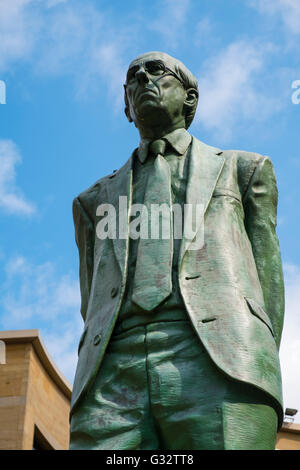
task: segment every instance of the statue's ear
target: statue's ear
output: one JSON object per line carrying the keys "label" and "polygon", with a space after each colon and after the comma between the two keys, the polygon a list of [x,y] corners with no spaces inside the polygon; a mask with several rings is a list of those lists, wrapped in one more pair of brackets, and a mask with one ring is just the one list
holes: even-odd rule
{"label": "statue's ear", "polygon": [[126,89],[126,85],[124,83],[123,87],[124,85],[124,95],[125,107],[124,111],[127,118],[130,123],[134,121],[132,119],[131,117],[129,109],[129,105],[127,97]]}
{"label": "statue's ear", "polygon": [[185,106],[193,108],[197,103],[198,97],[198,92],[196,89],[192,88],[186,90],[187,95],[185,100],[184,103]]}

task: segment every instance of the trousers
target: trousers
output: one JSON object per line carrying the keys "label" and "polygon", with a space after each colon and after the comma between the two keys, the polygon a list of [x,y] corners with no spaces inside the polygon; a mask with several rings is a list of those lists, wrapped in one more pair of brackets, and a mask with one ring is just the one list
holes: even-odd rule
{"label": "trousers", "polygon": [[202,345],[190,322],[178,320],[153,323],[135,327],[121,333],[112,336],[98,373],[92,386],[75,409],[71,419],[70,442],[70,449],[125,450],[141,449],[194,450],[239,450],[274,449],[277,429],[277,415],[267,395],[249,384],[236,381],[227,376],[217,368]]}

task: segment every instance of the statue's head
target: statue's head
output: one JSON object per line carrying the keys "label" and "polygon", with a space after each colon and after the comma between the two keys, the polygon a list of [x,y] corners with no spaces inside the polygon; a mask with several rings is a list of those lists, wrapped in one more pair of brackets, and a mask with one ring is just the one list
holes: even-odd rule
{"label": "statue's head", "polygon": [[166,127],[170,124],[175,123],[182,123],[182,127],[188,128],[193,120],[196,110],[198,99],[198,86],[197,81],[193,74],[187,69],[183,63],[165,53],[159,52],[148,52],[137,57],[129,66],[126,79],[125,87],[125,113],[129,121],[135,123],[136,127],[147,126],[157,126],[157,123],[161,123],[162,127]]}

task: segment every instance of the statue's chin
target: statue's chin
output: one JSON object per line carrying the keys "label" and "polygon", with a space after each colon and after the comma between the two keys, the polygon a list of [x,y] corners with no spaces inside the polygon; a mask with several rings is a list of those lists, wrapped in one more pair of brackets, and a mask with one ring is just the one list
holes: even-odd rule
{"label": "statue's chin", "polygon": [[142,121],[146,121],[150,123],[152,122],[157,124],[157,119],[163,119],[164,111],[162,107],[155,101],[151,99],[148,99],[139,104],[138,109],[135,110],[135,114],[138,120]]}

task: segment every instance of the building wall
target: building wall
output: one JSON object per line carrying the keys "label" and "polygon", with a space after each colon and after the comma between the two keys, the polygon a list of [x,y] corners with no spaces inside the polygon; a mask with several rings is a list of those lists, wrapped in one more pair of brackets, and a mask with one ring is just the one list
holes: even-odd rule
{"label": "building wall", "polygon": [[281,450],[300,450],[300,425],[292,423],[284,423],[284,424],[281,430],[277,435],[276,449]]}
{"label": "building wall", "polygon": [[32,342],[6,343],[6,364],[0,364],[0,449],[7,450],[33,449],[35,426],[52,449],[69,449],[69,424],[70,392],[68,397],[49,374],[49,370],[44,366],[36,352]]}
{"label": "building wall", "polygon": [[11,344],[6,349],[6,364],[0,364],[0,371],[1,375],[0,386],[0,449],[5,449],[9,450],[18,449],[22,449],[23,441],[23,433],[25,414],[26,398],[28,383],[28,375],[31,344]]}
{"label": "building wall", "polygon": [[29,379],[27,393],[24,433],[23,449],[32,449],[34,430],[35,424],[39,430],[51,445],[54,449],[68,449],[69,445],[69,416],[70,402],[46,372],[32,346],[30,356]]}

